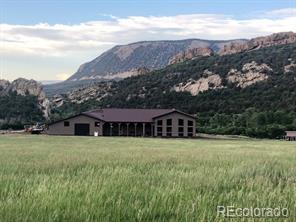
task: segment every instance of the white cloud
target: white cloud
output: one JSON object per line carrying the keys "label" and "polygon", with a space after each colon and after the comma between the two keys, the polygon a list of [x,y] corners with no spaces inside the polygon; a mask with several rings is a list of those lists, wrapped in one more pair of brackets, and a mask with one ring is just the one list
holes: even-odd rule
{"label": "white cloud", "polygon": [[197,38],[210,39],[219,39],[250,38],[262,35],[285,31],[296,31],[296,8],[286,8],[263,13],[263,16],[243,20],[235,19],[230,16],[210,14],[200,14],[169,16],[152,16],[148,17],[140,16],[132,16],[124,18],[120,18],[109,15],[112,19],[107,21],[91,21],[74,25],[57,24],[53,25],[43,23],[32,25],[22,25],[0,24],[0,55],[35,55],[48,57],[49,56],[62,56],[66,57],[72,54],[77,54],[87,52],[99,52],[116,44],[124,44],[137,41],[148,40],[171,39]]}
{"label": "white cloud", "polygon": [[265,16],[276,17],[295,17],[296,15],[296,8],[282,8],[284,9],[280,9],[274,10],[264,13]]}

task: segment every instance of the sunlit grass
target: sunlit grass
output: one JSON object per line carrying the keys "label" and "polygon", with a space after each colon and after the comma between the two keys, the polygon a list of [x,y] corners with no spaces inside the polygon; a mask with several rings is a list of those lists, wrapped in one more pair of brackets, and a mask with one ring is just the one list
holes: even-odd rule
{"label": "sunlit grass", "polygon": [[[217,216],[216,209],[217,205],[244,207],[288,207],[290,214],[289,218],[285,221],[295,221],[296,191],[296,143],[283,141],[261,140],[205,140],[165,139],[78,137],[20,136],[0,136],[0,221],[39,221],[159,221],[230,221]],[[268,221],[263,218],[255,221]],[[232,221],[242,221],[236,218]],[[281,221],[277,218],[273,221]]]}

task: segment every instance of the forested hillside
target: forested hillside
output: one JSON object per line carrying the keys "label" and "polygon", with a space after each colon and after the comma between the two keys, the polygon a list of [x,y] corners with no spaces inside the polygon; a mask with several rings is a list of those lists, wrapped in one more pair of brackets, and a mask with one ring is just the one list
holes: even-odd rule
{"label": "forested hillside", "polygon": [[66,103],[53,111],[54,119],[58,119],[61,113],[65,116],[97,107],[148,107],[175,108],[198,115],[198,128],[199,132],[230,134],[239,134],[258,137],[266,137],[273,138],[281,136],[286,129],[296,129],[296,72],[295,68],[296,56],[296,43],[265,48],[253,51],[222,56],[211,56],[172,65],[164,69],[152,72],[148,74],[129,78],[113,83],[111,93],[98,101],[94,98],[80,104]]}
{"label": "forested hillside", "polygon": [[42,88],[41,84],[33,80],[29,80],[20,78],[11,82],[4,80],[0,80],[0,129],[23,129],[24,124],[34,124],[37,122],[41,122],[45,121],[48,117],[50,111],[49,102]]}
{"label": "forested hillside", "polygon": [[38,99],[36,96],[28,95],[25,96],[19,95],[15,92],[11,92],[4,96],[0,96],[0,129],[23,129],[24,124],[31,124],[37,122],[45,121],[42,111],[38,105]]}

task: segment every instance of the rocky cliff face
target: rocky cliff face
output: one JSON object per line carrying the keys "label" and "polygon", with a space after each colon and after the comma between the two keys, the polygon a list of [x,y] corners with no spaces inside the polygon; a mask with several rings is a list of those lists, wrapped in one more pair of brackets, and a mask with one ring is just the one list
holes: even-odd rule
{"label": "rocky cliff face", "polygon": [[186,60],[192,60],[190,59],[206,56],[210,56],[214,54],[214,51],[211,49],[207,47],[205,48],[197,48],[189,49],[183,52],[181,52],[174,56],[169,60],[169,64],[174,64],[182,62]]}
{"label": "rocky cliff face", "polygon": [[47,99],[42,87],[42,85],[34,80],[28,80],[23,78],[19,78],[10,83],[9,81],[4,80],[0,80],[0,95],[4,95],[10,92],[15,92],[19,95],[25,96],[28,95],[36,96],[38,99],[39,105],[43,112],[45,118],[48,118],[50,111],[50,104],[48,99]]}
{"label": "rocky cliff face", "polygon": [[50,102],[52,107],[55,108],[62,106],[65,102],[69,102],[78,104],[82,103],[91,99],[98,101],[102,100],[105,97],[110,95],[114,93],[114,91],[112,91],[112,86],[113,82],[109,81],[111,82],[100,82],[92,84],[88,86],[77,89],[72,91],[67,94],[63,95],[56,95],[52,98]]}
{"label": "rocky cliff face", "polygon": [[290,64],[289,64],[285,66],[284,67],[284,73],[294,72],[292,71],[296,70],[296,63],[292,60],[294,59],[289,58],[289,60],[288,60]]}
{"label": "rocky cliff face", "polygon": [[101,80],[116,79],[120,79],[134,75],[141,74],[141,67],[145,67],[146,69],[153,70],[163,68],[169,64],[170,59],[180,53],[187,50],[194,49],[188,53],[197,54],[209,54],[211,49],[216,52],[222,49],[226,45],[232,43],[245,42],[245,40],[214,41],[196,39],[187,39],[189,40],[167,41],[153,41],[139,42],[126,45],[116,46],[100,55],[100,56],[91,61],[80,66],[76,73],[67,80],[70,81],[78,81],[90,79]]}
{"label": "rocky cliff face", "polygon": [[[235,84],[236,87],[245,88],[254,84],[268,79],[268,74],[274,71],[268,65],[263,63],[259,65],[254,61],[253,62],[247,63],[243,65],[242,70],[232,69],[228,73],[226,78],[229,83]],[[174,86],[173,86],[172,90],[178,92],[190,92],[194,96],[195,96],[202,92],[212,89],[220,89],[228,86],[222,84],[222,77],[218,74],[216,74],[206,69],[203,74],[202,77],[196,80],[190,79],[185,82],[180,83]]]}
{"label": "rocky cliff face", "polygon": [[296,33],[290,32],[285,32],[281,33],[276,33],[268,36],[255,38],[248,41],[244,43],[240,43],[234,42],[224,46],[218,53],[220,54],[218,55],[224,55],[242,52],[246,51],[255,50],[262,48],[278,45],[287,44],[296,42]]}
{"label": "rocky cliff face", "polygon": [[127,71],[114,74],[111,74],[104,76],[104,80],[118,80],[123,79],[129,77],[141,75],[144,75],[150,72],[150,70],[148,68],[144,67],[141,67],[137,68],[133,68]]}
{"label": "rocky cliff face", "polygon": [[279,45],[292,43],[296,43],[296,33],[290,32],[285,32],[283,33],[276,33],[269,36],[255,38],[247,41],[238,41],[228,42],[223,45],[219,50],[215,52],[209,48],[194,48],[181,52],[174,56],[169,60],[169,64],[173,64],[183,62],[187,60],[195,59],[204,56],[209,56],[215,54],[222,55],[220,56],[238,53],[247,51],[256,50],[263,48]]}
{"label": "rocky cliff face", "polygon": [[186,82],[184,83],[180,83],[174,86],[172,90],[176,91],[177,92],[182,92],[186,91],[191,93],[194,96],[198,95],[201,92],[206,91],[210,89],[214,89],[223,88],[222,83],[222,79],[219,74],[216,74],[208,70],[204,70],[203,77],[197,80],[190,79]]}
{"label": "rocky cliff face", "polygon": [[252,85],[258,82],[268,79],[268,73],[273,71],[272,70],[269,66],[264,63],[259,65],[254,61],[250,63],[246,63],[243,67],[241,71],[239,71],[235,69],[231,69],[228,74],[227,79],[230,82],[234,84],[238,87],[244,88],[248,86]]}

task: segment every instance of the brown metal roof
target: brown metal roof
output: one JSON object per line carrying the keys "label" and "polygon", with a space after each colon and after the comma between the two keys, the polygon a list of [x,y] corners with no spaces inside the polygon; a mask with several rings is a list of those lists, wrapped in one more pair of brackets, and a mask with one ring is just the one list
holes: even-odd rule
{"label": "brown metal roof", "polygon": [[159,116],[161,116],[167,113],[170,113],[174,111],[174,109],[130,109],[110,108],[106,108],[104,109],[100,109],[87,112],[84,112],[85,115],[108,122],[153,122],[153,118]]}

